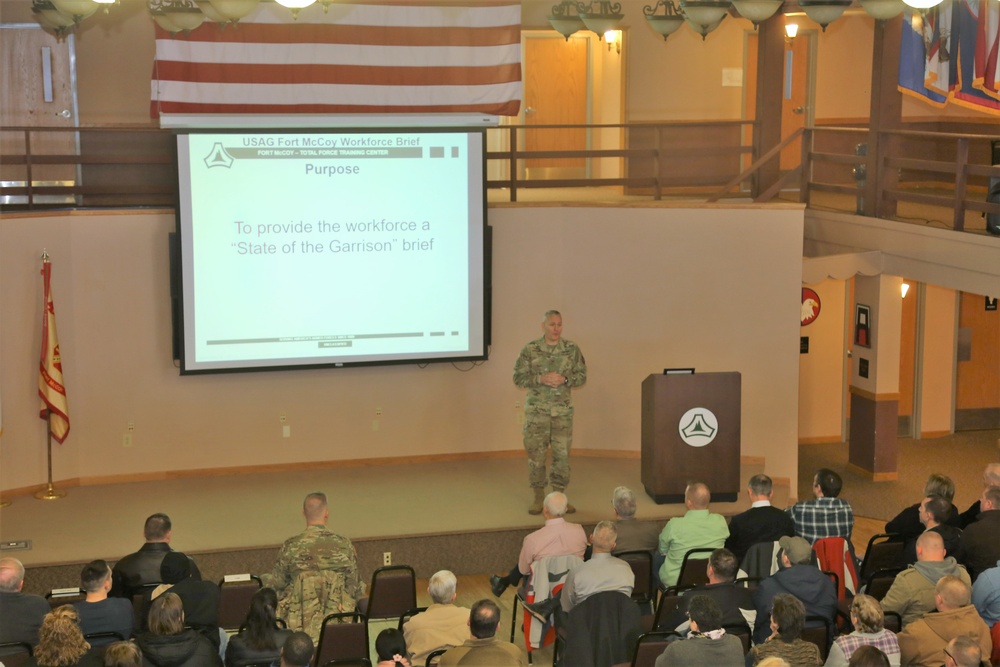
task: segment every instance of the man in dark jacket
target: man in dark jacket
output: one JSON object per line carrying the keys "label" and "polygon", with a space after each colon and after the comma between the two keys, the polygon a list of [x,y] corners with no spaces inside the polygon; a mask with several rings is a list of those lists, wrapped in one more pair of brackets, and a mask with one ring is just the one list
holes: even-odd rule
{"label": "man in dark jacket", "polygon": [[[112,587],[109,595],[113,597],[123,597],[131,599],[133,595],[141,591],[144,586],[161,583],[160,567],[165,555],[172,551],[170,544],[172,525],[170,518],[166,514],[156,513],[147,518],[144,527],[145,544],[135,553],[125,556],[116,563],[112,571]],[[192,576],[200,580],[202,575],[192,559],[191,566]]]}
{"label": "man in dark jacket", "polygon": [[773,487],[771,478],[763,474],[757,474],[750,479],[747,489],[751,504],[751,508],[731,518],[729,528],[730,534],[725,543],[725,548],[734,554],[738,562],[742,562],[748,549],[755,544],[776,541],[783,536],[795,536],[795,527],[793,519],[784,511],[772,506]]}
{"label": "man in dark jacket", "polygon": [[961,538],[962,559],[974,581],[980,572],[995,566],[1000,557],[1000,486],[990,486],[983,490],[980,500],[981,511],[976,520],[964,529]]}
{"label": "man in dark jacket", "polygon": [[791,594],[803,603],[807,616],[819,616],[833,621],[837,608],[837,591],[830,578],[811,563],[812,550],[808,542],[800,537],[784,537],[779,540],[779,545],[782,550],[780,558],[782,568],[773,575],[761,581],[759,586],[753,597],[757,613],[754,627],[753,638],[755,644],[765,641],[771,632],[769,624],[772,601],[775,595],[783,593]]}
{"label": "man in dark jacket", "polygon": [[22,593],[25,570],[23,564],[15,558],[2,558],[0,562],[0,643],[17,642],[26,642],[34,646],[38,644],[38,631],[45,615],[52,610],[45,599],[37,595]]}
{"label": "man in dark jacket", "polygon": [[[1000,485],[1000,463],[991,463],[986,466],[983,475],[983,487],[995,486]],[[976,521],[981,511],[980,501],[978,498],[966,511],[961,513],[959,520],[959,527],[964,530],[968,525]]]}
{"label": "man in dark jacket", "polygon": [[180,596],[183,607],[185,624],[206,637],[216,649],[220,649],[222,636],[218,624],[218,613],[221,593],[218,585],[212,582],[195,579],[191,576],[190,559],[182,552],[172,551],[165,555],[161,565],[161,579],[164,583],[151,592],[151,600],[168,591]]}

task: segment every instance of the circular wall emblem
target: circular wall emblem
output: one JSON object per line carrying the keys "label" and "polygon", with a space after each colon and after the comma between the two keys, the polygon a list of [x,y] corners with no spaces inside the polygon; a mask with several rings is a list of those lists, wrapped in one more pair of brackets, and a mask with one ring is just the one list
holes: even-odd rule
{"label": "circular wall emblem", "polygon": [[709,444],[715,439],[718,429],[718,420],[711,410],[701,407],[696,407],[686,411],[679,421],[678,428],[681,439],[688,445],[694,447],[703,447]]}
{"label": "circular wall emblem", "polygon": [[820,296],[812,289],[804,287],[802,288],[800,321],[802,326],[807,326],[817,319],[820,313],[821,307]]}

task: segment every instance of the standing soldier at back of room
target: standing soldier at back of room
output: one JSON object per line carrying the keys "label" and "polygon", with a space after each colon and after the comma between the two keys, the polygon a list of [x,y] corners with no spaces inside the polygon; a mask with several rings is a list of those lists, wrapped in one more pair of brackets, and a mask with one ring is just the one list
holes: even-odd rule
{"label": "standing soldier at back of room", "polygon": [[280,550],[273,573],[264,577],[263,584],[275,589],[279,598],[277,616],[285,620],[289,629],[307,632],[317,642],[323,619],[328,614],[354,611],[358,599],[365,595],[365,586],[358,577],[356,553],[350,540],[325,528],[329,513],[325,493],[311,493],[304,499],[303,512],[306,522],[306,531],[285,541]]}
{"label": "standing soldier at back of room", "polygon": [[[542,324],[543,337],[530,342],[522,349],[514,367],[513,380],[518,387],[528,389],[525,405],[525,421],[523,431],[524,446],[528,456],[529,482],[534,492],[534,500],[529,509],[530,514],[540,514],[545,496],[546,483],[550,483],[553,491],[564,492],[570,480],[569,452],[572,444],[573,412],[571,388],[585,385],[587,372],[584,356],[576,344],[562,337],[562,316],[557,310],[546,311]],[[549,447],[553,453],[550,475],[546,477],[546,458]],[[566,513],[572,513],[576,509],[569,505]]]}

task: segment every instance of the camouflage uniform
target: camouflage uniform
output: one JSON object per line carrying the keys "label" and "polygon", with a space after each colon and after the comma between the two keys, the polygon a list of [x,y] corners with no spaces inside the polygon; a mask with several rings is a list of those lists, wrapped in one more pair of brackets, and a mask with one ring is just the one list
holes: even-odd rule
{"label": "camouflage uniform", "polygon": [[354,611],[357,600],[365,595],[365,586],[358,577],[355,549],[349,539],[328,530],[325,526],[313,525],[300,534],[285,541],[279,553],[273,574],[264,576],[264,585],[274,587],[279,597],[277,616],[285,620],[289,629],[303,631],[309,634],[314,642],[318,641],[323,618],[328,614]]}
{"label": "camouflage uniform", "polygon": [[[576,343],[561,338],[555,346],[548,345],[543,337],[530,342],[522,349],[514,368],[513,380],[517,386],[528,390],[525,406],[525,421],[523,431],[524,446],[529,458],[529,482],[531,487],[537,489],[546,487],[546,458],[548,446],[552,448],[552,467],[549,481],[554,489],[565,490],[570,478],[569,452],[572,444],[573,409],[570,388],[582,386],[586,381],[586,362]],[[555,388],[543,385],[539,380],[540,376],[553,371],[565,376],[567,382]]]}

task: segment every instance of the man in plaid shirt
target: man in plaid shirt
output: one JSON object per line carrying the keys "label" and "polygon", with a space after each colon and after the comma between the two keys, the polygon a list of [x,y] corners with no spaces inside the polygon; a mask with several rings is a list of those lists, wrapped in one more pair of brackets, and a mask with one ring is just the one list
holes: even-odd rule
{"label": "man in plaid shirt", "polygon": [[801,501],[786,510],[793,519],[795,526],[795,533],[807,540],[811,544],[822,538],[831,537],[842,537],[850,543],[854,521],[853,510],[848,502],[838,498],[843,485],[841,477],[833,470],[822,468],[817,471],[814,477],[812,489],[815,496],[813,500]]}

